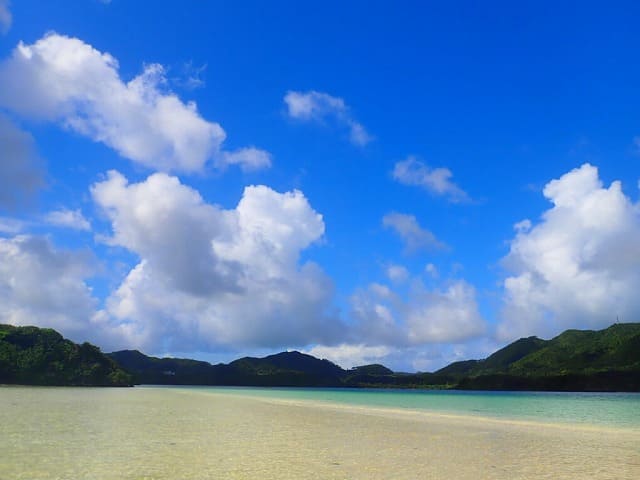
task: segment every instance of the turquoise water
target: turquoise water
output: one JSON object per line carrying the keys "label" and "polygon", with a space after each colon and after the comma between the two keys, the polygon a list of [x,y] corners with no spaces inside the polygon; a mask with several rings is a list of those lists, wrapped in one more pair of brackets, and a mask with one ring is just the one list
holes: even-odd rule
{"label": "turquoise water", "polygon": [[303,401],[310,401],[362,406],[430,411],[442,413],[500,418],[504,419],[567,423],[640,429],[640,394],[630,393],[569,393],[547,392],[492,392],[349,389],[297,388],[239,388],[217,387],[174,387],[200,391]]}

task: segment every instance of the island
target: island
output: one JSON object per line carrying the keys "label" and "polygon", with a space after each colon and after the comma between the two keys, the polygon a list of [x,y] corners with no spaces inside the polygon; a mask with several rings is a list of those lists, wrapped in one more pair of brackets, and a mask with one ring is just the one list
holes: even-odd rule
{"label": "island", "polygon": [[86,385],[119,386],[135,384],[285,387],[413,388],[428,389],[568,391],[615,391],[640,392],[640,323],[623,323],[601,330],[568,330],[548,341],[535,337],[522,338],[506,346],[484,359],[455,362],[435,372],[399,373],[377,364],[345,369],[329,361],[296,351],[283,352],[261,358],[245,357],[226,364],[213,364],[203,361],[179,358],[159,358],[146,355],[136,350],[125,350],[104,354],[96,347],[88,343],[77,345],[50,329],[0,325],[0,383],[9,384],[14,383],[36,385]]}

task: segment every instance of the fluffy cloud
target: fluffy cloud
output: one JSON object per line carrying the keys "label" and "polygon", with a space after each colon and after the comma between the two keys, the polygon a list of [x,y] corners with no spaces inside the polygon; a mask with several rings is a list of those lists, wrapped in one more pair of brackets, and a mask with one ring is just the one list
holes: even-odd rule
{"label": "fluffy cloud", "polygon": [[420,226],[415,216],[394,212],[384,215],[382,222],[384,227],[392,230],[399,235],[405,244],[407,253],[414,253],[420,250],[440,250],[448,248],[445,244],[439,241],[432,232]]}
{"label": "fluffy cloud", "polygon": [[7,323],[17,325],[37,325],[56,328],[75,339],[84,341],[89,338],[95,338],[90,323],[95,311],[96,303],[86,282],[87,278],[93,275],[95,261],[92,255],[86,251],[76,252],[56,249],[46,237],[20,235],[12,238],[0,238],[0,323]]}
{"label": "fluffy cloud", "polygon": [[311,90],[307,92],[288,91],[283,100],[287,106],[288,115],[292,118],[303,121],[308,121],[321,122],[330,119],[349,130],[349,137],[352,144],[359,146],[364,146],[374,139],[361,124],[354,119],[348,107],[342,98],[332,96],[326,93]]}
{"label": "fluffy cloud", "polygon": [[248,186],[235,209],[225,210],[205,202],[196,191],[180,183],[177,178],[158,173],[137,184],[131,184],[119,173],[111,171],[105,180],[92,186],[92,196],[112,223],[113,234],[107,241],[136,253],[142,259],[107,301],[106,311],[119,325],[131,345],[153,351],[187,351],[196,349],[264,347],[275,348],[306,345],[316,342],[331,344],[341,334],[342,324],[326,311],[332,296],[332,284],[316,264],[299,262],[300,252],[322,237],[324,230],[323,218],[313,210],[301,192],[278,193],[265,186]]}
{"label": "fluffy cloud", "polygon": [[45,222],[51,225],[83,231],[89,231],[91,228],[89,221],[85,218],[79,209],[74,210],[66,209],[60,209],[48,213],[45,217]]}
{"label": "fluffy cloud", "polygon": [[232,152],[224,152],[216,158],[216,165],[220,168],[225,168],[230,165],[239,165],[243,171],[253,171],[271,167],[271,156],[268,152],[252,147],[245,147]]}
{"label": "fluffy cloud", "polygon": [[335,345],[318,345],[308,350],[310,354],[330,360],[346,368],[371,363],[381,363],[397,371],[433,371],[453,361],[470,358],[483,358],[489,352],[495,350],[495,345],[482,340],[487,328],[486,323],[479,314],[474,287],[463,280],[451,280],[434,289],[426,288],[418,276],[405,279],[409,284],[407,294],[402,294],[386,285],[373,283],[356,291],[351,298],[351,327],[343,342]]}
{"label": "fluffy cloud", "polygon": [[356,338],[363,339],[367,345],[415,346],[436,343],[462,342],[482,335],[486,330],[486,325],[478,311],[475,288],[463,280],[451,281],[442,288],[427,289],[420,280],[414,279],[405,298],[384,285],[374,283],[356,293],[352,298],[352,314],[357,321],[356,328]]}
{"label": "fluffy cloud", "polygon": [[394,179],[400,183],[407,185],[416,186],[423,188],[433,195],[446,197],[451,203],[462,203],[471,201],[469,195],[464,191],[451,180],[452,176],[452,172],[446,168],[431,168],[414,157],[410,156],[405,160],[396,163],[392,174]]}
{"label": "fluffy cloud", "polygon": [[517,223],[515,238],[511,241],[509,253],[504,260],[504,265],[511,273],[504,282],[505,296],[504,320],[497,331],[503,340],[531,334],[551,336],[567,328],[599,328],[609,326],[618,318],[634,322],[640,315],[640,205],[633,202],[623,193],[620,182],[616,181],[607,187],[603,186],[596,167],[586,164],[545,185],[543,194],[553,204],[535,224],[528,220]]}
{"label": "fluffy cloud", "polygon": [[[140,75],[125,83],[119,76],[117,60],[107,53],[101,52],[80,40],[52,33],[45,36],[32,45],[20,43],[11,56],[0,65],[0,104],[26,117],[57,122],[68,128],[116,150],[121,156],[155,170],[193,172],[202,170],[209,159],[224,156],[221,147],[226,135],[221,125],[202,119],[194,102],[185,103],[172,93],[165,90],[166,80],[163,67],[157,64],[148,64]],[[256,152],[249,156],[246,152],[233,155],[233,162],[251,168],[269,166],[264,157],[256,163]]]}
{"label": "fluffy cloud", "polygon": [[36,189],[43,184],[43,177],[40,166],[40,161],[36,153],[34,142],[31,135],[21,130],[7,118],[0,114],[0,208],[12,209],[26,202]]}
{"label": "fluffy cloud", "polygon": [[395,371],[435,371],[455,361],[486,358],[490,354],[502,346],[484,338],[457,344],[431,344],[427,346],[372,346],[359,343],[344,343],[333,346],[315,346],[305,352],[320,358],[325,358],[345,368],[351,368],[357,366],[374,363],[380,363]]}
{"label": "fluffy cloud", "polygon": [[304,352],[319,358],[326,358],[344,368],[350,368],[367,364],[376,363],[388,357],[394,351],[390,348],[385,346],[369,346],[361,344],[341,344],[329,347],[318,345]]}
{"label": "fluffy cloud", "polygon": [[9,0],[0,0],[0,34],[4,34],[8,33],[9,29],[11,28],[12,22],[12,15],[9,9],[9,4],[10,4]]}

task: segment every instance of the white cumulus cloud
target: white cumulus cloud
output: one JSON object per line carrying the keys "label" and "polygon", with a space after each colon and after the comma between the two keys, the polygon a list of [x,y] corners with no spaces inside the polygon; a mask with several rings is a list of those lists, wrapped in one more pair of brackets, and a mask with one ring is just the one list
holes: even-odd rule
{"label": "white cumulus cloud", "polygon": [[[193,102],[186,103],[165,88],[167,83],[163,66],[156,64],[147,64],[141,74],[127,82],[119,76],[117,60],[109,54],[100,51],[79,39],[51,33],[30,45],[20,43],[9,58],[0,64],[0,105],[26,117],[56,122],[93,140],[111,147],[124,157],[152,169],[166,171],[197,172],[203,169],[208,160],[225,155],[221,148],[226,135],[220,124],[204,120]],[[263,158],[256,163],[257,154],[236,156],[233,162],[251,168],[269,166]]]}
{"label": "white cumulus cloud", "polygon": [[95,311],[97,301],[85,281],[93,275],[95,259],[88,251],[68,251],[55,248],[47,237],[19,235],[12,238],[0,238],[0,323],[7,323],[17,325],[35,325],[56,328],[75,339],[81,341],[95,338],[90,323]]}
{"label": "white cumulus cloud", "polygon": [[355,120],[349,108],[342,98],[332,96],[326,93],[311,90],[306,92],[290,91],[284,96],[284,101],[287,106],[288,115],[292,118],[303,121],[324,122],[322,121],[331,120],[348,129],[350,142],[358,146],[364,146],[373,140],[373,137],[368,133],[363,125]]}
{"label": "white cumulus cloud", "polygon": [[112,223],[113,233],[108,242],[128,249],[140,256],[140,263],[131,270],[123,282],[107,301],[107,313],[120,327],[130,344],[151,351],[187,351],[195,349],[208,350],[221,347],[260,347],[277,348],[334,342],[343,329],[340,321],[328,310],[333,291],[332,283],[315,263],[299,261],[300,253],[324,235],[324,223],[321,216],[313,210],[301,191],[278,193],[265,186],[248,186],[235,209],[226,210],[205,202],[198,192],[180,183],[177,178],[159,172],[139,183],[131,184],[118,172],[110,172],[107,178],[91,187],[93,198]]}
{"label": "white cumulus cloud", "polygon": [[478,310],[475,288],[464,280],[454,280],[432,289],[427,289],[419,280],[414,279],[407,295],[403,296],[384,285],[374,283],[352,295],[352,314],[356,320],[355,330],[357,338],[369,345],[417,346],[438,343],[458,343],[478,337],[486,332],[486,324]]}
{"label": "white cumulus cloud", "polygon": [[369,346],[361,344],[350,344],[345,343],[334,346],[326,346],[318,345],[304,352],[322,359],[327,359],[337,364],[346,369],[373,363],[377,363],[387,358],[392,351],[392,349],[386,346]]}
{"label": "white cumulus cloud", "polygon": [[423,188],[433,195],[445,197],[449,201],[453,203],[463,203],[471,201],[469,195],[456,184],[452,181],[453,173],[447,168],[442,167],[436,168],[431,168],[413,156],[409,156],[407,159],[396,163],[392,175],[395,180],[405,185],[416,186]]}
{"label": "white cumulus cloud", "polygon": [[525,220],[515,225],[516,235],[511,241],[509,253],[503,261],[510,274],[504,281],[505,299],[503,321],[498,330],[501,339],[511,339],[526,335],[552,336],[568,328],[602,328],[614,323],[617,318],[635,322],[640,316],[640,207],[624,194],[620,181],[615,181],[607,187],[600,180],[597,168],[589,164],[585,164],[546,184],[543,194],[552,204],[537,223]]}

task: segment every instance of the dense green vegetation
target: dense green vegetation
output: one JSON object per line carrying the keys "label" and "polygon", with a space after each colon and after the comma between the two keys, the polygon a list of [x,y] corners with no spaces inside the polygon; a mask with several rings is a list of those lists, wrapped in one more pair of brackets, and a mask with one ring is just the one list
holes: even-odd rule
{"label": "dense green vegetation", "polygon": [[135,375],[136,381],[142,383],[267,386],[322,386],[388,388],[448,388],[471,389],[613,391],[640,391],[640,324],[617,324],[601,331],[584,331],[570,330],[549,341],[533,337],[520,339],[504,347],[485,359],[456,362],[434,373],[395,373],[380,364],[367,365],[345,370],[330,362],[297,352],[285,352],[263,358],[246,357],[227,364],[212,365],[191,360],[147,357],[139,352],[126,351],[110,354],[113,358]]}
{"label": "dense green vegetation", "polygon": [[126,350],[109,354],[111,358],[133,374],[136,383],[151,384],[251,386],[342,386],[340,379],[346,374],[343,369],[327,360],[320,360],[312,356],[296,352],[284,352],[263,358],[244,357],[227,364],[212,365],[208,363],[185,359],[149,357],[137,351]]}
{"label": "dense green vegetation", "polygon": [[86,343],[79,345],[65,339],[57,332],[51,329],[32,327],[18,327],[0,324],[0,384],[59,385],[94,386],[132,386],[132,377],[124,371],[112,360],[102,353],[96,346]]}
{"label": "dense green vegetation", "polygon": [[433,373],[396,373],[380,364],[366,365],[345,370],[327,360],[323,360],[298,352],[284,352],[262,358],[245,357],[227,364],[212,365],[206,362],[187,359],[149,357],[138,351],[126,350],[103,355],[98,348],[87,343],[77,345],[61,337],[55,330],[0,325],[0,383],[14,383],[48,385],[127,385],[133,383],[191,385],[338,387],[405,388],[440,388],[508,390],[636,391],[640,391],[640,323],[630,324],[617,324],[600,331],[569,330],[550,340],[543,340],[536,337],[522,338],[497,351],[485,359],[455,362]]}
{"label": "dense green vegetation", "polygon": [[639,323],[617,324],[600,331],[569,330],[550,340],[546,341],[533,337],[519,340],[472,366],[459,379],[458,388],[483,389],[589,390],[600,391],[618,390],[625,391],[640,391],[640,322]]}

